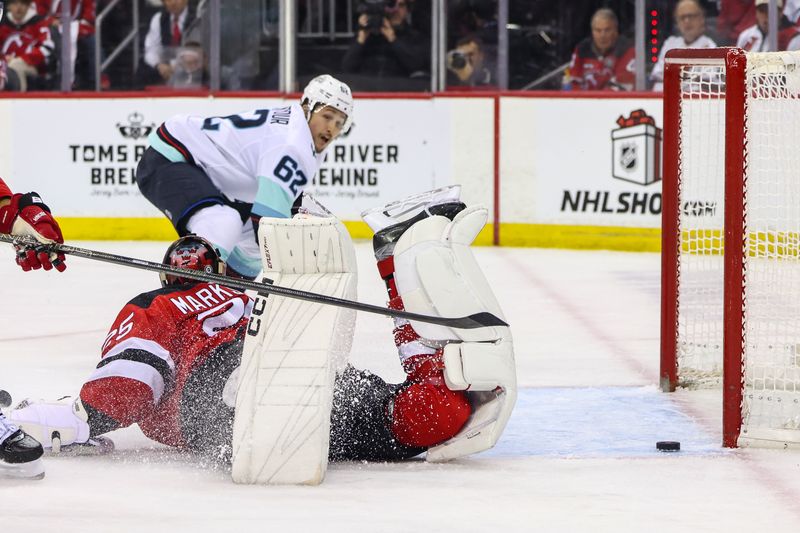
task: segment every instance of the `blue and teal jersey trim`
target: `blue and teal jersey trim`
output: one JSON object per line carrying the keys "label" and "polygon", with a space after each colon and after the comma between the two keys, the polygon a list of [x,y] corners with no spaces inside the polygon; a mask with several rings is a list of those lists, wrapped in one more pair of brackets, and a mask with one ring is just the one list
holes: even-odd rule
{"label": "blue and teal jersey trim", "polygon": [[163,141],[157,134],[158,130],[154,130],[148,137],[148,141],[150,146],[172,162],[186,162],[186,160],[177,149]]}
{"label": "blue and teal jersey trim", "polygon": [[266,177],[258,176],[259,186],[252,208],[252,213],[260,217],[289,218],[291,215],[291,208],[294,201],[283,188]]}
{"label": "blue and teal jersey trim", "polygon": [[261,271],[262,264],[259,256],[251,256],[244,253],[236,246],[231,253],[227,255],[226,263],[234,270],[245,277],[255,278]]}

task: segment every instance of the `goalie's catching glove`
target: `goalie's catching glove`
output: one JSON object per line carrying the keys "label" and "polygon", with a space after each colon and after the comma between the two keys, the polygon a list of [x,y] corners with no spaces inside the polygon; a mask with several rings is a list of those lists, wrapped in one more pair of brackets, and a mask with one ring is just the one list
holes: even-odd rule
{"label": "goalie's catching glove", "polygon": [[[63,243],[63,238],[59,225],[51,215],[48,206],[44,203],[36,192],[22,194],[16,194],[10,197],[10,204],[0,207],[0,233],[18,235],[25,235],[33,237],[42,244]],[[64,254],[49,253],[39,247],[33,246],[17,246],[17,256],[16,261],[24,271],[42,268],[49,270],[55,267],[60,272],[66,269]]]}

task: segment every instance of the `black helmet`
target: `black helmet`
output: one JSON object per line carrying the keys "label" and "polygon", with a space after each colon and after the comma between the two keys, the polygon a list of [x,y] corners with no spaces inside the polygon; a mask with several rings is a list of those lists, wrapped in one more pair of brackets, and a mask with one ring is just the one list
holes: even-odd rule
{"label": "black helmet", "polygon": [[[225,274],[225,264],[216,248],[207,240],[194,234],[190,234],[180,238],[171,244],[166,252],[162,263],[171,266],[217,274]],[[164,273],[160,273],[161,282],[163,286],[194,282],[195,280]]]}

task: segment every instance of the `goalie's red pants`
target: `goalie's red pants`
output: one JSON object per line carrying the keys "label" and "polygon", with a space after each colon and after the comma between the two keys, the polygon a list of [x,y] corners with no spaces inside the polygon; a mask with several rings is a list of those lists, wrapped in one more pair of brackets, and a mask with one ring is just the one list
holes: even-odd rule
{"label": "goalie's red pants", "polygon": [[399,442],[407,446],[418,447],[430,447],[443,442],[455,436],[466,423],[472,411],[467,395],[464,391],[452,391],[445,386],[441,351],[434,355],[412,357],[403,362],[408,378],[402,388],[397,392],[393,401],[391,416],[392,431]]}

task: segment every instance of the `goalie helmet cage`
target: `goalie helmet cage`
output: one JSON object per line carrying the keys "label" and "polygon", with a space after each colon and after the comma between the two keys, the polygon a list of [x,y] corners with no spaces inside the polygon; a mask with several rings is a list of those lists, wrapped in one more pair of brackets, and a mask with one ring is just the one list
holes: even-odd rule
{"label": "goalie helmet cage", "polygon": [[754,446],[800,447],[800,149],[800,54],[792,52],[748,53],[736,48],[697,50],[674,50],[667,54],[664,91],[664,160],[662,239],[661,389],[673,392],[677,386],[696,388],[722,384],[723,447]]}

